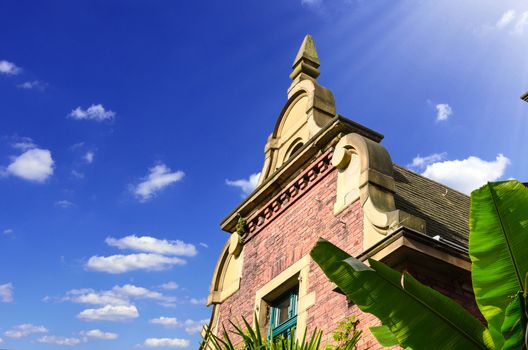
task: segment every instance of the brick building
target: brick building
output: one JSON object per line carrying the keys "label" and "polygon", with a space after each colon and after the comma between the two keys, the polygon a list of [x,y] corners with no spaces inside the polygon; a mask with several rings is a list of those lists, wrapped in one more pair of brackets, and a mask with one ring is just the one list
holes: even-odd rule
{"label": "brick building", "polygon": [[[229,320],[253,319],[257,315],[263,333],[271,337],[287,333],[295,326],[298,338],[317,327],[329,342],[337,323],[349,315],[357,315],[362,329],[378,324],[374,316],[362,313],[329,282],[317,265],[310,259],[309,252],[320,236],[362,260],[372,257],[401,270],[406,270],[418,279],[457,301],[478,316],[470,281],[470,263],[467,252],[469,197],[391,162],[390,153],[380,144],[383,136],[338,114],[335,108],[333,93],[317,83],[320,62],[311,37],[307,35],[294,61],[288,97],[265,147],[265,160],[257,188],[221,222],[222,229],[230,234],[214,271],[208,302],[213,308],[210,327],[218,335]],[[381,348],[366,329],[360,342],[359,349]],[[236,229],[240,216],[246,219],[245,231]]]}

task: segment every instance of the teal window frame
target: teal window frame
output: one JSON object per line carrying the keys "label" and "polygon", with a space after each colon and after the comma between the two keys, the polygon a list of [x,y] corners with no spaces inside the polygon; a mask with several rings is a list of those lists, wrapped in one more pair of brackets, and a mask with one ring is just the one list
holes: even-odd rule
{"label": "teal window frame", "polygon": [[[287,338],[290,338],[292,334],[292,330],[296,327],[297,323],[297,310],[298,292],[297,288],[291,290],[284,294],[270,305],[270,319],[269,340],[272,340],[279,336],[283,335]],[[290,302],[288,309],[288,319],[279,324],[277,324],[279,318],[279,314],[280,310],[277,306],[278,305],[289,298]]]}

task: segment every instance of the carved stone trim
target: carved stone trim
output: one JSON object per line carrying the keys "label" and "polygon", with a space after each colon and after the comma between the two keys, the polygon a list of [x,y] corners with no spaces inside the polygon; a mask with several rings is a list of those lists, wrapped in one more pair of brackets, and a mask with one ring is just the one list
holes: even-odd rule
{"label": "carved stone trim", "polygon": [[332,165],[338,169],[338,174],[336,200],[334,211],[336,215],[357,200],[361,200],[364,216],[363,250],[367,249],[381,240],[389,233],[402,226],[404,222],[406,227],[411,227],[421,232],[425,232],[425,223],[422,219],[415,217],[396,208],[393,195],[395,188],[392,160],[386,149],[378,143],[355,133],[351,133],[342,137],[336,146],[332,159]]}
{"label": "carved stone trim", "polygon": [[317,159],[306,169],[293,180],[281,191],[276,195],[265,205],[247,219],[248,235],[245,240],[247,242],[271,222],[305,193],[329,173],[333,168],[329,166],[333,153],[331,148]]}

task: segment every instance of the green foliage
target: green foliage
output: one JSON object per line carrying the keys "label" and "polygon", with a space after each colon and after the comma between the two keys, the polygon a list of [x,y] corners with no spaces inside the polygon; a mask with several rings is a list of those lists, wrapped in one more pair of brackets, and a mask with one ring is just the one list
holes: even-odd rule
{"label": "green foliage", "polygon": [[245,318],[243,318],[244,328],[230,321],[231,325],[234,330],[230,332],[241,341],[234,341],[224,327],[223,329],[222,336],[216,336],[209,330],[206,332],[205,343],[208,344],[209,348],[202,346],[202,348],[214,350],[302,350],[320,350],[321,332],[314,331],[312,336],[308,341],[304,336],[301,342],[291,341],[282,337],[270,343],[265,336],[262,336],[258,322],[256,322],[255,329],[252,328]]}
{"label": "green foliage", "polygon": [[[387,326],[377,326],[375,327],[369,327],[369,329],[375,338],[378,340],[379,344],[385,347],[391,347],[400,345],[397,338],[395,336],[390,330]],[[405,350],[414,350],[410,347],[406,347]]]}
{"label": "green foliage", "polygon": [[382,321],[383,326],[370,328],[373,334],[383,346],[397,345],[418,349],[528,349],[527,302],[528,258],[528,190],[518,180],[488,184],[473,192],[471,198],[469,251],[472,262],[472,278],[477,304],[489,324],[487,329],[480,322],[459,305],[432,289],[420,283],[407,273],[402,274],[374,260],[369,260],[369,267],[321,238],[310,254],[325,273],[362,311],[372,313]]}
{"label": "green foliage", "polygon": [[238,213],[238,218],[235,230],[241,237],[245,234],[246,230],[246,222],[247,222],[246,218],[245,218],[239,214]]}
{"label": "green foliage", "polygon": [[369,327],[369,329],[373,335],[383,347],[390,347],[399,345],[398,339],[395,336],[390,330],[387,326],[378,326],[376,327]]}
{"label": "green foliage", "polygon": [[[517,181],[507,181],[503,182],[491,183],[471,193],[469,253],[472,261],[472,282],[477,303],[483,315],[486,319],[497,348],[501,347],[504,341],[501,331],[506,309],[514,295],[521,291],[525,291],[524,279],[528,271],[528,191],[523,184]],[[520,319],[520,309],[516,315]]]}
{"label": "green foliage", "polygon": [[490,335],[486,328],[467,311],[455,302],[432,289],[423,285],[407,273],[402,274],[377,261],[370,259],[370,268],[324,239],[320,239],[311,252],[311,256],[319,265],[330,280],[338,285],[351,301],[364,312],[373,314],[381,320],[383,325],[387,326],[397,339],[400,346],[421,349],[492,349],[493,345]]}
{"label": "green foliage", "polygon": [[338,322],[337,327],[333,334],[333,338],[337,345],[343,347],[347,346],[350,344],[356,345],[359,340],[361,336],[362,331],[357,329],[359,324],[359,321],[355,315],[353,315],[346,318],[345,320]]}
{"label": "green foliage", "polygon": [[300,341],[295,340],[295,333],[292,334],[291,339],[282,337],[269,342],[266,337],[261,334],[259,325],[257,320],[254,328],[243,318],[244,327],[234,323],[230,322],[234,330],[230,332],[240,340],[234,341],[224,327],[222,336],[216,336],[210,330],[206,330],[206,334],[200,349],[213,350],[323,350],[353,350],[361,335],[357,335],[354,341],[348,341],[346,345],[340,346],[334,348],[328,345],[323,347],[321,344],[322,332],[315,329],[310,339],[306,339],[306,332]]}
{"label": "green foliage", "polygon": [[[519,292],[511,301],[505,311],[504,320],[501,328],[501,332],[504,338],[503,350],[522,349],[525,341],[525,331],[523,327],[527,324],[526,301],[526,296]],[[528,333],[528,328],[526,330]]]}

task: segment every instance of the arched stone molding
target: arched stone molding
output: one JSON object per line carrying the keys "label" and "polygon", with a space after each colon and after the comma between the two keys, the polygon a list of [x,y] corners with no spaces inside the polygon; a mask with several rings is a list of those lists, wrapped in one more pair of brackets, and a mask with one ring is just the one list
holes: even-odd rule
{"label": "arched stone molding", "polygon": [[329,124],[336,115],[335,104],[333,94],[327,89],[319,85],[316,80],[320,73],[318,68],[320,63],[313,40],[309,34],[304,39],[294,60],[290,77],[292,82],[288,90],[288,99],[279,116],[273,132],[269,137],[265,149],[265,159],[258,185],[262,184],[272,174],[285,163],[291,154],[288,152],[299,139],[305,144],[325,126]]}
{"label": "arched stone molding", "polygon": [[325,126],[331,122],[336,113],[333,95],[329,90],[317,84],[315,80],[306,79],[298,82],[289,89],[288,96],[288,100],[283,109],[278,119],[273,132],[269,137],[265,149],[265,160],[259,181],[259,185],[286,161],[291,156],[289,152],[295,144],[301,142],[304,144],[316,134]]}
{"label": "arched stone molding", "polygon": [[305,142],[302,138],[298,138],[291,142],[291,143],[287,151],[286,152],[285,159],[289,159],[290,158],[300,149],[301,149]]}
{"label": "arched stone molding", "polygon": [[232,235],[225,244],[215,268],[210,288],[210,292],[207,301],[207,305],[215,304],[219,304],[239,290],[242,275],[243,257],[243,253],[242,244],[237,233],[232,233]]}
{"label": "arched stone molding", "polygon": [[402,226],[405,221],[405,226],[425,232],[425,222],[421,219],[412,216],[395,208],[394,194],[395,187],[391,157],[385,148],[378,143],[355,133],[344,135],[336,145],[332,159],[332,163],[338,170],[336,200],[333,213],[338,214],[355,201],[360,199],[363,210],[364,220],[363,251],[367,249],[384,238],[389,233]]}

